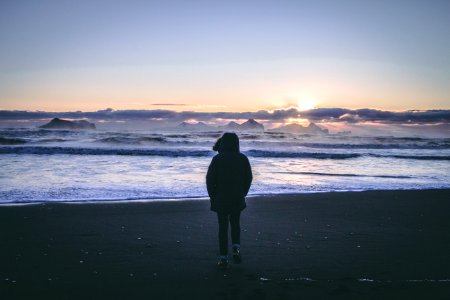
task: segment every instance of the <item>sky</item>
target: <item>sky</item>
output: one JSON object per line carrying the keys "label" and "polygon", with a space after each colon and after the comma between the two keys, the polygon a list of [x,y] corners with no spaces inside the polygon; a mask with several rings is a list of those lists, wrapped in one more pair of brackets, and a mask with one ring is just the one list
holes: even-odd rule
{"label": "sky", "polygon": [[159,110],[209,112],[255,112],[261,110],[271,111],[295,107],[301,111],[316,108],[372,109],[386,111],[450,109],[450,0],[332,1],[263,1],[66,1],[23,1],[1,0],[0,8],[0,110],[15,110],[61,112],[83,111],[90,112],[111,108],[115,110]]}

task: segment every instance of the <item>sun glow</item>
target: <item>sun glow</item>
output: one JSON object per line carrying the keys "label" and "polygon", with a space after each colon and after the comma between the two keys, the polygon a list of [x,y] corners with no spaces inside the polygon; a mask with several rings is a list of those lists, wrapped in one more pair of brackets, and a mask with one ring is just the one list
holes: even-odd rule
{"label": "sun glow", "polygon": [[296,118],[290,118],[286,120],[286,124],[296,124],[304,126],[308,126],[310,122],[309,121],[308,119]]}
{"label": "sun glow", "polygon": [[301,111],[313,109],[315,108],[317,104],[317,100],[315,100],[310,98],[307,98],[299,100],[298,105],[298,109]]}

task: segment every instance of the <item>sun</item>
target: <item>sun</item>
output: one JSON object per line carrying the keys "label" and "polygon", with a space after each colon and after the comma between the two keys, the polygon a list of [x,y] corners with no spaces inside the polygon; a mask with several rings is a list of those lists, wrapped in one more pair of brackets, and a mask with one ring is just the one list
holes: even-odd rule
{"label": "sun", "polygon": [[298,105],[298,109],[302,111],[307,110],[313,109],[316,107],[317,103],[317,101],[313,99],[309,98],[307,98],[299,100]]}

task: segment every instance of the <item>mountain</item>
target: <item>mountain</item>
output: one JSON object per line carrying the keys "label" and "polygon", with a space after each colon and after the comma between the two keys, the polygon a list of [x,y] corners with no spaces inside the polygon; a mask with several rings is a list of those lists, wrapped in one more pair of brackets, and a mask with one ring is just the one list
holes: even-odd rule
{"label": "mountain", "polygon": [[297,124],[290,124],[273,129],[269,130],[272,131],[279,132],[283,132],[299,134],[310,134],[314,135],[323,134],[329,134],[328,129],[323,129],[314,123],[310,123],[307,127]]}
{"label": "mountain", "polygon": [[241,124],[239,129],[245,131],[264,131],[264,126],[253,119],[250,119],[245,122]]}
{"label": "mountain", "polygon": [[214,126],[206,124],[202,122],[194,123],[183,122],[176,126],[175,129],[183,130],[188,131],[229,131],[233,132],[252,131],[264,131],[264,126],[253,119],[250,119],[245,122],[241,124],[239,124],[233,121],[229,122],[227,125],[221,126]]}
{"label": "mountain", "polygon": [[241,124],[239,124],[233,121],[229,122],[227,125],[219,127],[220,130],[227,131],[264,131],[264,126],[253,119],[250,119],[245,122]]}
{"label": "mountain", "polygon": [[91,123],[84,120],[70,121],[57,118],[54,118],[48,123],[38,127],[40,128],[51,129],[64,129],[75,130],[96,129],[95,123]]}
{"label": "mountain", "polygon": [[314,123],[311,122],[308,126],[307,129],[311,134],[327,134],[329,133],[328,129],[324,128],[324,129],[320,127]]}
{"label": "mountain", "polygon": [[239,130],[241,125],[233,121],[230,122],[226,125],[222,127],[224,130],[231,131],[237,131]]}

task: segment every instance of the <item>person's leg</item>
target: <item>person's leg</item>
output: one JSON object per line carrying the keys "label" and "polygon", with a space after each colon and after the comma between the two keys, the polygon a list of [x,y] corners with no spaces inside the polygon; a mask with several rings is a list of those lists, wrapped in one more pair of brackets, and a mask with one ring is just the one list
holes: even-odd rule
{"label": "person's leg", "polygon": [[230,218],[231,230],[232,241],[233,259],[234,263],[239,264],[242,262],[242,257],[240,253],[240,212],[237,212],[230,214]]}
{"label": "person's leg", "polygon": [[236,212],[234,212],[230,214],[231,234],[232,243],[235,247],[235,245],[240,245],[240,231],[241,233],[240,224],[240,211]]}
{"label": "person's leg", "polygon": [[228,214],[224,213],[218,213],[220,212],[217,213],[219,226],[219,245],[220,255],[225,257],[228,253]]}

